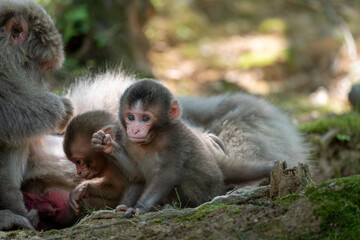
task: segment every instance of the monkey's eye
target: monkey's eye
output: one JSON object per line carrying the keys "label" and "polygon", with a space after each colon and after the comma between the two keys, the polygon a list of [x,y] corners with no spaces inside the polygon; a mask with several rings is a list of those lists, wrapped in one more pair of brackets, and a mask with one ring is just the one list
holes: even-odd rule
{"label": "monkey's eye", "polygon": [[131,114],[127,116],[127,119],[131,121],[134,121],[135,120],[135,116]]}
{"label": "monkey's eye", "polygon": [[146,122],[150,120],[151,119],[147,116],[143,116],[142,119],[145,123]]}
{"label": "monkey's eye", "polygon": [[80,160],[76,160],[75,163],[77,164],[81,164],[81,161]]}

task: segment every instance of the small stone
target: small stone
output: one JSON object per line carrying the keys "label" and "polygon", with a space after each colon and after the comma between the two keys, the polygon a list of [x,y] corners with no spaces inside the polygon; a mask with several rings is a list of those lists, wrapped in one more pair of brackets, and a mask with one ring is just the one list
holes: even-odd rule
{"label": "small stone", "polygon": [[360,109],[360,84],[354,84],[356,85],[352,86],[351,90],[348,95],[348,98],[352,106],[356,109]]}
{"label": "small stone", "polygon": [[331,188],[335,186],[336,186],[336,182],[331,182],[333,183],[330,183],[328,187]]}

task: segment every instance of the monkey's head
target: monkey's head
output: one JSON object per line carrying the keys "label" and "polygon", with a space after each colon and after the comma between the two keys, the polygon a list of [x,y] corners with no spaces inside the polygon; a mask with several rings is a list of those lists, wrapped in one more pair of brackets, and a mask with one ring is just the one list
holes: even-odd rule
{"label": "monkey's head", "polygon": [[177,101],[169,90],[161,84],[153,80],[148,79],[144,79],[133,84],[125,91],[120,100],[119,118],[122,124],[125,129],[129,140],[132,142],[140,144],[146,144],[150,143],[157,133],[163,129],[165,129],[181,117],[180,107]]}
{"label": "monkey's head", "polygon": [[31,0],[0,0],[0,57],[10,62],[19,66],[31,68],[38,67],[43,72],[50,69],[61,67],[64,60],[64,54],[62,40],[61,36],[55,27],[52,20],[42,7]]}
{"label": "monkey's head", "polygon": [[76,165],[77,173],[80,178],[89,179],[96,177],[100,177],[104,174],[104,170],[108,168],[108,160],[105,154],[99,151],[91,145],[92,134],[104,127],[115,123],[116,121],[110,113],[103,111],[90,111],[73,118],[67,127],[65,133],[63,145],[64,151],[68,159]]}

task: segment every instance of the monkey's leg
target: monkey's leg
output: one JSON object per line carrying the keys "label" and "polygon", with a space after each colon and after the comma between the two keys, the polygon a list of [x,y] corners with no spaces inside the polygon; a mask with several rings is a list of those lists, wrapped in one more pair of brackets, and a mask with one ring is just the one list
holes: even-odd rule
{"label": "monkey's leg", "polygon": [[5,207],[10,210],[19,215],[26,216],[28,212],[25,207],[20,189],[21,187],[22,176],[26,167],[26,161],[28,153],[28,148],[12,148],[2,149],[0,155],[0,177],[1,181],[0,184],[0,188],[8,194],[0,194],[0,207],[3,208]]}
{"label": "monkey's leg", "polygon": [[127,189],[124,194],[124,196],[120,203],[121,204],[116,207],[115,211],[120,212],[125,212],[125,216],[128,217],[132,217],[135,213],[135,209],[132,208],[136,203],[143,192],[145,187],[145,184],[131,184]]}
{"label": "monkey's leg", "polygon": [[125,192],[123,199],[121,200],[121,204],[126,206],[129,207],[133,207],[136,203],[143,192],[145,187],[145,184],[131,184]]}
{"label": "monkey's leg", "polygon": [[[28,155],[28,146],[24,147],[17,147],[2,149],[0,151],[0,189],[7,192],[4,194],[0,194],[0,208],[10,210],[14,213],[28,218],[33,221],[33,225],[37,225],[38,219],[37,214],[33,213],[29,214],[25,206],[22,193],[20,189],[21,187],[22,176],[26,167],[26,163]],[[10,219],[5,221],[12,221]],[[19,219],[17,218],[12,218],[13,219]]]}
{"label": "monkey's leg", "polygon": [[[168,198],[168,196],[171,191],[181,179],[179,179],[182,170],[179,170],[177,166],[176,167],[176,162],[171,162],[166,166],[162,166],[157,172],[151,181],[146,187],[140,198],[137,202],[134,208],[139,210],[140,213],[145,213],[153,209],[159,202],[164,201]],[[177,159],[171,155],[165,159]]]}

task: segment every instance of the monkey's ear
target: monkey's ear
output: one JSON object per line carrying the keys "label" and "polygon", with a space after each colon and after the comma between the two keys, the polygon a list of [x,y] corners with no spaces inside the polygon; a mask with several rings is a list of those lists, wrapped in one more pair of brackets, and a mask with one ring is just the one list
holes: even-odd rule
{"label": "monkey's ear", "polygon": [[170,119],[173,120],[179,119],[181,116],[181,112],[179,104],[177,100],[173,100],[171,103],[170,111],[169,115],[170,113]]}
{"label": "monkey's ear", "polygon": [[109,134],[112,139],[114,140],[115,138],[114,132],[111,126],[109,126],[102,129],[103,130],[105,134]]}
{"label": "monkey's ear", "polygon": [[5,24],[5,31],[10,35],[10,39],[12,44],[15,45],[21,44],[26,38],[28,34],[29,29],[28,27],[28,23],[20,16],[16,16],[18,17],[13,17],[8,20]]}

